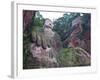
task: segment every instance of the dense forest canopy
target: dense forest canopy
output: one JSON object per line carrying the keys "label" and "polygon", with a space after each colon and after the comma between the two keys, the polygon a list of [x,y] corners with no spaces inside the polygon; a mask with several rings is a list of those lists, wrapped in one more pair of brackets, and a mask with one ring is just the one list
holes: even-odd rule
{"label": "dense forest canopy", "polygon": [[[65,13],[62,17],[58,18],[55,22],[54,20],[54,29],[61,37],[62,41],[66,39],[70,33],[71,31],[72,22],[76,17],[81,16],[82,18],[82,24],[84,29],[87,30],[89,28],[90,24],[89,20],[90,22],[90,14],[86,13],[69,13],[71,14]],[[83,14],[82,16],[80,15]],[[88,24],[87,25],[87,23],[88,23]]]}

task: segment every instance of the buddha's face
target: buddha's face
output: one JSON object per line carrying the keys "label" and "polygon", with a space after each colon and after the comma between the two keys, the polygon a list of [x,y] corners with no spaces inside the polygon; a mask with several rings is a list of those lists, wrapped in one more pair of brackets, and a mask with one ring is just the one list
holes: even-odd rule
{"label": "buddha's face", "polygon": [[52,21],[48,19],[46,19],[44,24],[44,28],[48,28],[53,29],[53,25],[54,26]]}

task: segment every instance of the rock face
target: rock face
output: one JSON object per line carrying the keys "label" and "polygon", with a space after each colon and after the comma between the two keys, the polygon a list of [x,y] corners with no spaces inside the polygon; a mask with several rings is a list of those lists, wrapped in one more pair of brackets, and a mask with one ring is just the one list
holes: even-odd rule
{"label": "rock face", "polygon": [[[80,60],[82,64],[90,64],[90,60],[91,56],[90,58],[91,51],[90,44],[90,32],[89,31],[85,31],[83,34],[83,35],[80,34],[83,32],[83,28],[81,24],[82,24],[81,17],[77,17],[74,21],[73,19],[72,26],[72,32],[70,36],[71,40],[70,38],[70,46],[74,48],[74,49],[77,54],[75,54],[79,56],[79,60]],[[82,39],[79,38],[79,34],[80,35],[82,36]]]}
{"label": "rock face", "polygon": [[35,57],[37,60],[38,63],[39,61],[39,65],[38,65],[40,68],[45,67],[43,68],[48,67],[46,68],[51,67],[57,67],[59,65],[56,58],[59,50],[60,50],[62,46],[60,38],[58,34],[53,31],[52,32],[53,26],[53,24],[51,20],[47,19],[46,19],[44,24],[43,29],[42,31],[34,32],[32,35],[33,44],[32,42],[31,44],[30,51],[32,54],[34,59]]}
{"label": "rock face", "polygon": [[25,10],[23,10],[23,29],[24,31],[28,29],[30,27],[29,24],[31,23],[33,15],[34,17],[35,15],[35,11]]}
{"label": "rock face", "polygon": [[[88,30],[89,31],[85,31],[83,32],[85,33],[81,34],[83,31],[82,22],[81,17],[77,17],[76,19],[72,21],[72,32],[70,36],[71,38],[71,46],[73,47],[77,47],[77,46],[82,48],[88,52],[90,53],[91,48],[90,47],[90,31]],[[79,35],[82,36],[82,39],[79,38]]]}

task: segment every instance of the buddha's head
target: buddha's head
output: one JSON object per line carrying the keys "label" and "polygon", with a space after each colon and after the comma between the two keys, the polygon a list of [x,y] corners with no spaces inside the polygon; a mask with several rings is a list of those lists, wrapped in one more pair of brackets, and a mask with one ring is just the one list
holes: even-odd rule
{"label": "buddha's head", "polygon": [[46,20],[45,18],[44,26],[42,27],[46,28],[53,29],[53,25],[54,26],[52,21],[51,20],[47,18]]}

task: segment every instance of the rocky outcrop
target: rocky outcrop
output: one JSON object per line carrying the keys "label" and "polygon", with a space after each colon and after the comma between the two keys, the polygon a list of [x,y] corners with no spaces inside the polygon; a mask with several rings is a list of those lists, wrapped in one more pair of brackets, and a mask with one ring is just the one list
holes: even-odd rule
{"label": "rocky outcrop", "polygon": [[[88,64],[86,65],[90,64],[91,60],[90,62],[91,58],[91,54],[90,56],[91,52],[91,48],[90,45],[91,47],[90,42],[90,31],[88,30],[85,31],[82,25],[82,22],[81,17],[78,17],[72,21],[72,30],[71,28],[72,31],[70,37],[70,45],[75,51],[75,53],[78,57],[79,55],[79,60],[81,65],[83,65]],[[80,38],[81,37],[83,38]]]}
{"label": "rocky outcrop", "polygon": [[[85,26],[82,26],[82,22],[81,17],[78,17],[72,21],[72,30],[71,28],[72,32],[70,36],[71,40],[70,38],[70,43],[72,47],[80,47],[84,49],[85,50],[90,54],[91,49],[90,46],[90,41],[91,43],[90,38],[90,30],[86,30],[86,32],[83,27]],[[81,35],[81,39],[80,37]],[[83,33],[83,31],[84,31],[84,32]]]}
{"label": "rocky outcrop", "polygon": [[32,19],[35,15],[35,13],[36,11],[27,10],[23,10],[23,29],[24,31],[28,29],[29,28],[32,21]]}

